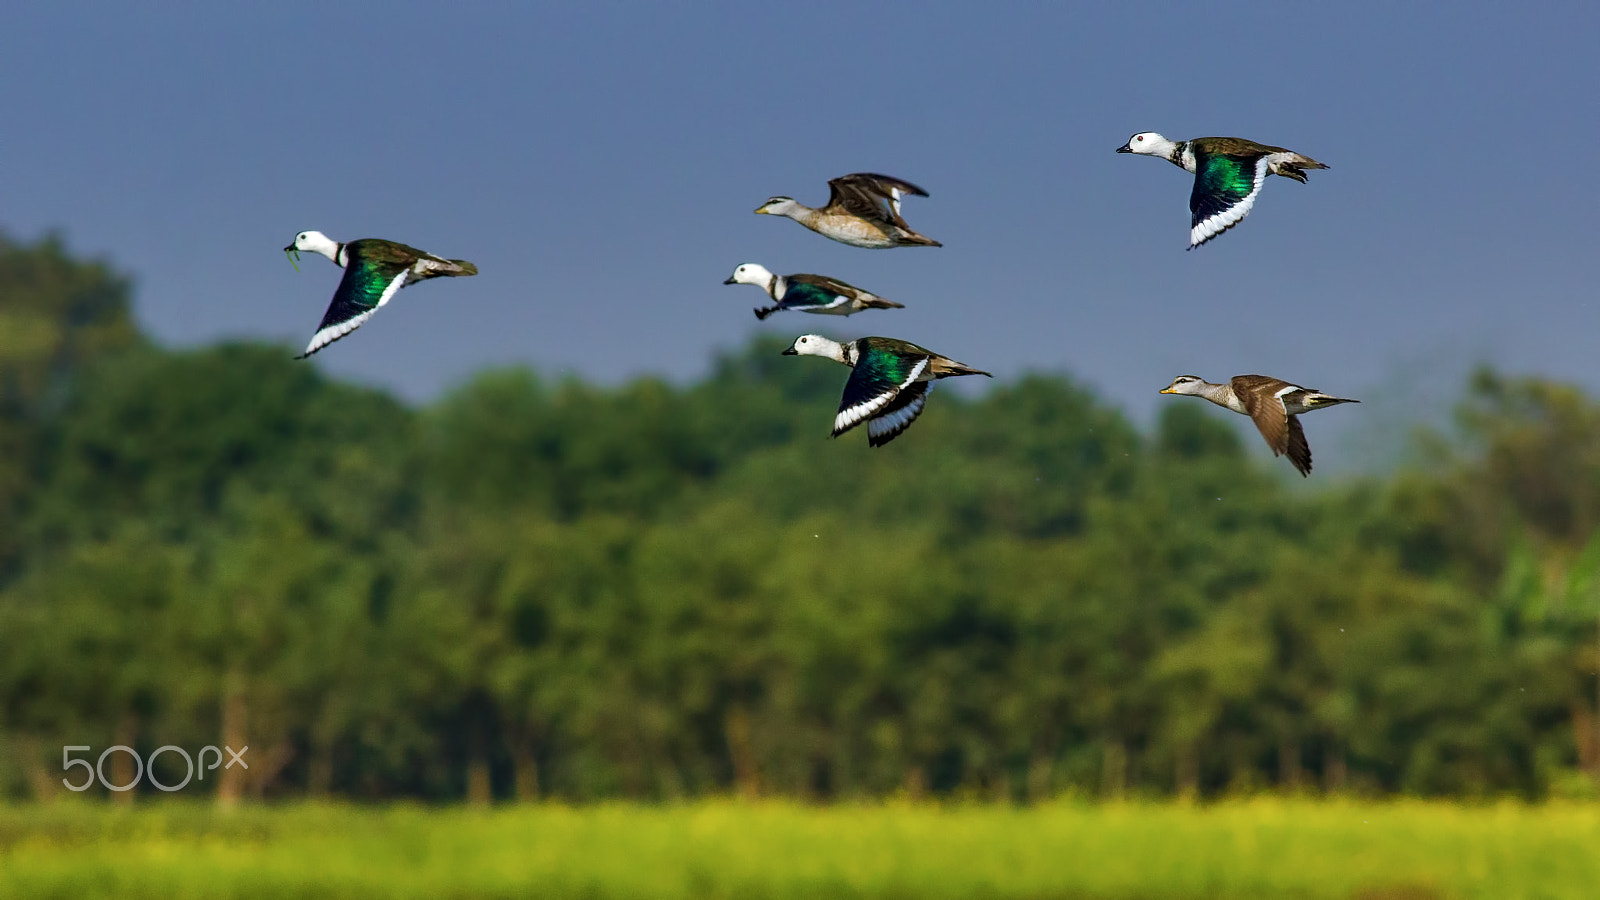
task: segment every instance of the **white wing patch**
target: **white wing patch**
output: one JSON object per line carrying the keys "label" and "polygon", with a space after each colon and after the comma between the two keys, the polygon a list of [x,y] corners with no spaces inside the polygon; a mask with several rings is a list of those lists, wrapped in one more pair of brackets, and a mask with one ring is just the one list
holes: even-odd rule
{"label": "white wing patch", "polygon": [[1316,408],[1314,400],[1315,392],[1297,385],[1289,385],[1275,394],[1283,407],[1286,415],[1295,415]]}
{"label": "white wing patch", "polygon": [[794,307],[804,312],[849,315],[853,310],[848,307],[851,298],[843,295],[836,295],[830,303]]}
{"label": "white wing patch", "polygon": [[854,427],[875,414],[890,402],[898,392],[898,388],[881,393],[862,403],[839,411],[836,417],[832,433],[837,436]]}
{"label": "white wing patch", "polygon": [[922,373],[926,370],[929,362],[928,358],[924,357],[918,361],[909,374],[908,378],[900,385],[900,389],[904,389],[917,381]]}
{"label": "white wing patch", "polygon": [[308,356],[352,332],[366,322],[376,312],[375,308],[344,321],[320,330],[314,335],[304,352],[303,356]]}
{"label": "white wing patch", "polygon": [[1254,181],[1250,193],[1239,202],[1193,226],[1191,233],[1191,250],[1236,225],[1249,214],[1260,192],[1270,168],[1267,156],[1256,161]]}
{"label": "white wing patch", "polygon": [[837,436],[872,417],[897,396],[899,392],[917,381],[922,372],[927,368],[929,360],[925,357],[918,359],[906,380],[899,386],[891,390],[887,390],[855,406],[840,410],[835,419],[833,434]]}
{"label": "white wing patch", "polygon": [[898,410],[870,420],[868,424],[869,441],[881,444],[887,438],[893,437],[910,425],[921,413],[934,384],[930,383],[922,393]]}
{"label": "white wing patch", "polygon": [[409,269],[400,272],[389,285],[380,297],[374,311],[384,305],[402,288],[408,285],[411,273]]}

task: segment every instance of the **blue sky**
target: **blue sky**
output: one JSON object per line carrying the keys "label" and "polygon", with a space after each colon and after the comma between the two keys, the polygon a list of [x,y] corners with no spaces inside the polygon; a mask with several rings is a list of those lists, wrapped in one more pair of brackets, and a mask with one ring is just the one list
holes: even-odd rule
{"label": "blue sky", "polygon": [[[273,4],[40,5],[7,11],[0,60],[9,116],[0,136],[0,227],[23,239],[59,229],[76,252],[105,256],[136,278],[139,319],[172,346],[243,336],[304,346],[339,278],[331,264],[308,257],[297,274],[278,249],[310,227],[339,239],[386,237],[478,263],[480,277],[416,286],[312,364],[426,400],[485,366],[517,363],[612,383],[646,372],[683,380],[704,372],[711,353],[759,333],[905,337],[1007,378],[1028,370],[1069,371],[1142,421],[1164,400],[1155,393],[1176,374],[1268,373],[1367,401],[1358,414],[1368,427],[1404,429],[1416,397],[1450,398],[1474,363],[1589,383],[1600,335],[1595,286],[1600,6],[1464,2],[1444,13],[1406,4],[584,4]],[[1189,175],[1161,161],[1112,153],[1134,131],[1170,136],[1235,135],[1295,148],[1333,166],[1302,185],[1274,177],[1242,226],[1187,253]],[[933,196],[906,202],[906,218],[946,247],[868,252],[751,211],[773,193],[820,204],[830,176],[880,170],[923,185]],[[758,289],[720,284],[739,262],[836,276],[908,306],[844,319],[785,313],[757,323]],[[1327,413],[1310,432],[1348,429]]]}

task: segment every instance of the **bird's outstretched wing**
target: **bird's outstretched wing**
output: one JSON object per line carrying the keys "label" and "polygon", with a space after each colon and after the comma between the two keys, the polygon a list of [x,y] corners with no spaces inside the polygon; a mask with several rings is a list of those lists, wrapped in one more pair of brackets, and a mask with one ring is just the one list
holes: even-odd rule
{"label": "bird's outstretched wing", "polygon": [[1266,441],[1277,456],[1288,452],[1290,418],[1280,394],[1284,389],[1297,390],[1297,386],[1280,379],[1259,375],[1241,375],[1233,378],[1230,383],[1232,389]]}
{"label": "bird's outstretched wing", "polygon": [[900,391],[880,413],[868,420],[869,445],[875,447],[885,445],[910,426],[921,413],[926,403],[927,397],[935,382],[916,382]]}
{"label": "bird's outstretched wing", "polygon": [[1237,224],[1247,216],[1260,192],[1269,168],[1265,156],[1206,155],[1197,151],[1195,181],[1190,200],[1192,220],[1190,249],[1201,245]]}
{"label": "bird's outstretched wing", "polygon": [[862,354],[845,386],[833,429],[835,437],[878,415],[891,405],[897,395],[917,381],[929,364],[928,356],[902,356],[897,354],[868,351]]}
{"label": "bird's outstretched wing", "polygon": [[915,185],[899,179],[874,173],[855,173],[832,179],[829,183],[831,192],[828,206],[842,209],[854,216],[911,230],[900,214],[900,201],[904,195],[928,196],[927,192]]}
{"label": "bird's outstretched wing", "polygon": [[342,279],[321,322],[301,358],[305,358],[354,331],[363,324],[405,284],[408,266],[391,261],[362,257],[351,249]]}

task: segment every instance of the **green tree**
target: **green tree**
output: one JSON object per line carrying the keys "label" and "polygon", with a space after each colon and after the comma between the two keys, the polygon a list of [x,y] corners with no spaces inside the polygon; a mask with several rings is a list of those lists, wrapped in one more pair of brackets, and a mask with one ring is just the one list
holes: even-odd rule
{"label": "green tree", "polygon": [[71,258],[59,236],[48,236],[28,245],[0,234],[0,458],[6,461],[0,469],[0,584],[14,575],[23,536],[22,522],[32,506],[45,458],[42,448],[44,420],[56,414],[72,377],[90,362],[142,345],[129,310],[129,281],[106,264]]}

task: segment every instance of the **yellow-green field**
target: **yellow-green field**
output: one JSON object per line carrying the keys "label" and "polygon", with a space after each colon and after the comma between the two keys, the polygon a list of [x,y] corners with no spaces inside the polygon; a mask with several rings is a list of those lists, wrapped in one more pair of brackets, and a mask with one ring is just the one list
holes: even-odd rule
{"label": "yellow-green field", "polygon": [[1600,805],[1457,805],[1253,800],[1209,806],[1061,804],[1027,809],[993,806],[743,804],[723,801],[677,806],[524,806],[491,809],[299,805],[219,811],[203,805],[152,803],[126,810],[80,803],[0,808],[0,897],[321,898],[333,897],[828,898],[1341,898],[1420,900],[1427,898],[1592,898],[1600,895]]}

